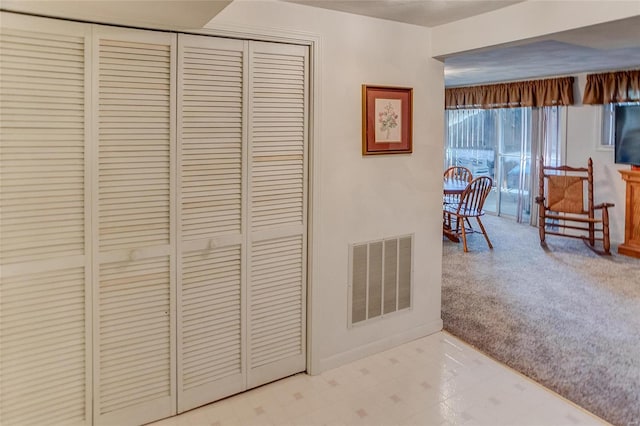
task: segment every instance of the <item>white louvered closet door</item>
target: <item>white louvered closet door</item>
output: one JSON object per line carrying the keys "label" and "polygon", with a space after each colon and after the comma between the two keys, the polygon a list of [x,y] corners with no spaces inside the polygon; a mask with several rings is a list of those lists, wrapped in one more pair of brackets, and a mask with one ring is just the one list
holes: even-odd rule
{"label": "white louvered closet door", "polygon": [[5,13],[0,14],[0,94],[1,98],[0,127],[0,425],[86,424],[91,422],[90,387],[90,286],[90,261],[88,229],[87,144],[89,127],[85,115],[89,99],[85,91],[89,75],[87,70],[89,25],[57,22]]}
{"label": "white louvered closet door", "polygon": [[249,181],[248,212],[249,216],[248,295],[248,387],[253,387],[304,370],[306,365],[306,293],[307,139],[308,49],[302,46],[257,42],[251,42],[250,48],[249,115]]}
{"label": "white louvered closet door", "polygon": [[178,263],[178,412],[184,411],[244,390],[243,323],[244,277],[242,271],[244,250],[243,246],[244,174],[243,160],[246,142],[243,129],[246,42],[202,36],[179,35],[178,69]]}
{"label": "white louvered closet door", "polygon": [[175,54],[176,36],[172,34],[94,26],[93,67],[96,154],[93,217],[96,235],[94,273],[94,424],[139,424],[176,414],[175,313],[174,171],[175,127]]}

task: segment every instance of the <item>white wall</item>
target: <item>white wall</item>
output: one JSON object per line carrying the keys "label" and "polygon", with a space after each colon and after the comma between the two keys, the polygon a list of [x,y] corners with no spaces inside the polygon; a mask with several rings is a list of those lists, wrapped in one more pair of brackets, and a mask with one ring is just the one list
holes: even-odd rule
{"label": "white wall", "polygon": [[601,105],[582,105],[582,98],[586,81],[586,74],[577,75],[575,86],[575,104],[567,108],[567,156],[566,163],[577,167],[586,166],[587,158],[592,157],[594,164],[594,187],[596,204],[602,202],[610,202],[615,203],[615,207],[610,209],[610,236],[613,244],[623,243],[624,239],[625,184],[617,170],[629,169],[629,166],[614,164],[614,151],[597,148],[601,138]]}
{"label": "white wall", "polygon": [[[441,208],[443,141],[443,64],[430,58],[429,45],[430,31],[425,28],[280,2],[262,1],[235,1],[209,23],[208,27],[252,27],[305,32],[319,36],[321,41],[319,87],[318,137],[313,144],[313,201],[311,299],[312,368],[318,372],[396,344],[440,329],[441,243]],[[348,253],[349,244],[414,233],[414,276],[413,309],[367,325],[347,329]],[[361,156],[361,87],[363,83],[414,87],[414,152],[410,155]]]}

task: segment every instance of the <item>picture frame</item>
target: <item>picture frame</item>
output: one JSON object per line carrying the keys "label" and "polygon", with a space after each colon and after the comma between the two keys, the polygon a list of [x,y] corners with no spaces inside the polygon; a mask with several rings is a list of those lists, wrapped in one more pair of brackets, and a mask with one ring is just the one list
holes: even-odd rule
{"label": "picture frame", "polygon": [[362,155],[401,154],[412,154],[412,129],[413,89],[404,87],[378,86],[362,84]]}

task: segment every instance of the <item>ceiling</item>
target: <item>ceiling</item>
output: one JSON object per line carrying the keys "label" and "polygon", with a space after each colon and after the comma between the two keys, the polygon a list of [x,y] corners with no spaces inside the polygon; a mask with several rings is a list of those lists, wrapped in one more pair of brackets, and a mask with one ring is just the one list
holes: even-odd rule
{"label": "ceiling", "polygon": [[522,0],[397,0],[283,0],[288,2],[372,17],[428,27],[436,26],[499,9],[523,1]]}
{"label": "ceiling", "polygon": [[38,15],[80,20],[83,21],[132,26],[136,27],[166,29],[184,29],[201,28],[234,0],[154,0],[152,4],[150,0],[0,0],[0,7],[5,10]]}
{"label": "ceiling", "polygon": [[530,40],[514,45],[497,47],[485,50],[455,55],[445,59],[445,86],[457,86],[553,76],[570,75],[587,72],[640,68],[640,16],[550,35]]}
{"label": "ceiling", "polygon": [[[569,75],[578,73],[640,67],[640,16],[601,24],[514,43],[455,55],[445,58],[445,85],[449,87],[551,76]],[[437,26],[509,6],[521,1],[483,0],[289,0],[284,0],[289,2],[428,27]]]}

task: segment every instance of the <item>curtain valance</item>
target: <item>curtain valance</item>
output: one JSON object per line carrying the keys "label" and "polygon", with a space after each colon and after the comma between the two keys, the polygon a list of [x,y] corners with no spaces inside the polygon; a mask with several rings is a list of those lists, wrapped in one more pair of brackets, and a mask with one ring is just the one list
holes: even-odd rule
{"label": "curtain valance", "polygon": [[629,70],[627,71],[610,72],[597,74],[588,74],[583,99],[583,104],[603,104],[625,102],[635,102],[640,101],[640,70]]}
{"label": "curtain valance", "polygon": [[552,106],[573,104],[573,77],[563,77],[550,79],[525,81],[445,89],[445,109],[481,109]]}

